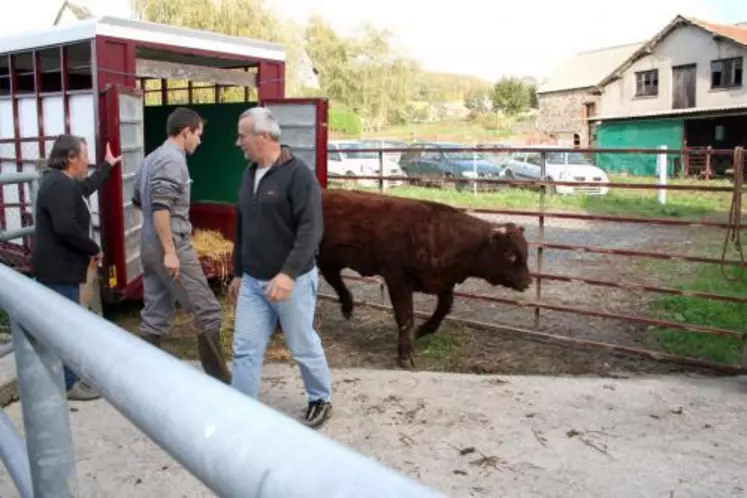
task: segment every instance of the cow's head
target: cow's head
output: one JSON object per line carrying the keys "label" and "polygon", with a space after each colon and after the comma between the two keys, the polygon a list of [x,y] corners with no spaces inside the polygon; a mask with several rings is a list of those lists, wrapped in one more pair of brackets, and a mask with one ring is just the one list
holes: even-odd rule
{"label": "cow's head", "polygon": [[525,291],[530,285],[532,280],[528,266],[528,244],[524,236],[524,228],[511,223],[496,226],[489,234],[478,257],[478,263],[481,270],[481,276],[493,285],[501,285],[519,291]]}

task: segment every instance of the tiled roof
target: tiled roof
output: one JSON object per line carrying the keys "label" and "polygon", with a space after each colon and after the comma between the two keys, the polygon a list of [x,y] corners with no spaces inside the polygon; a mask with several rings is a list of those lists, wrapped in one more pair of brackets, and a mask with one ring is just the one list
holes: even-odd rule
{"label": "tiled roof", "polygon": [[684,18],[693,24],[712,33],[732,40],[740,44],[747,46],[747,27],[736,25],[727,25],[709,22],[689,17]]}
{"label": "tiled roof", "polygon": [[593,87],[634,53],[641,46],[643,42],[604,48],[579,53],[556,68],[545,83],[538,88],[538,93],[543,93],[572,90]]}

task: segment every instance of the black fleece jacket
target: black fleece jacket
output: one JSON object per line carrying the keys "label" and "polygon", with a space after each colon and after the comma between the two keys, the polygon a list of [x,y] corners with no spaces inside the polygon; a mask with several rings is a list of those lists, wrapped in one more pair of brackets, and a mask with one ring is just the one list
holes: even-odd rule
{"label": "black fleece jacket", "polygon": [[234,245],[234,276],[241,277],[245,273],[259,280],[268,280],[283,272],[294,279],[312,269],[323,233],[321,190],[315,175],[303,161],[295,157],[285,163],[273,165],[260,180],[256,193],[254,193],[254,181],[256,164],[251,164],[243,173],[239,190],[236,214],[236,233]]}
{"label": "black fleece jacket", "polygon": [[58,284],[77,284],[86,282],[86,271],[91,257],[97,255],[100,251],[98,244],[90,238],[91,216],[89,209],[84,200],[98,190],[111,173],[112,166],[104,160],[93,174],[82,180],[72,179],[59,170],[51,169],[44,172],[40,181],[36,202],[36,210],[34,220],[35,228],[31,261],[31,270],[33,277],[43,283]]}

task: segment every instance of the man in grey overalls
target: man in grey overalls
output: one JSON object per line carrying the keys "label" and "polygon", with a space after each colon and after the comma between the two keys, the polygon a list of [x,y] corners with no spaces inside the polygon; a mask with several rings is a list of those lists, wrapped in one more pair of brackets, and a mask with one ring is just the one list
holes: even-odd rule
{"label": "man in grey overalls", "polygon": [[143,267],[143,285],[144,307],[141,313],[140,333],[142,338],[157,347],[161,347],[161,337],[168,333],[176,302],[189,313],[195,316],[199,324],[198,349],[201,364],[206,373],[226,383],[230,382],[231,376],[220,348],[220,332],[223,316],[221,306],[209,286],[196,253],[190,241],[192,227],[189,218],[191,181],[186,162],[186,154],[192,154],[200,144],[203,125],[201,117],[193,110],[186,108],[177,108],[169,115],[166,125],[168,137],[163,144],[148,155],[137,174],[132,202],[142,210],[143,222],[141,237],[141,259]]}

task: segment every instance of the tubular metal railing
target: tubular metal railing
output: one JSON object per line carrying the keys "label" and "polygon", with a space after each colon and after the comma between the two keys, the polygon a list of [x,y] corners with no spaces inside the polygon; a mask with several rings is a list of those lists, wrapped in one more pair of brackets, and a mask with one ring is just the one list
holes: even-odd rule
{"label": "tubular metal railing", "polygon": [[4,413],[0,417],[0,455],[23,498],[73,497],[79,495],[68,409],[63,383],[62,363],[100,390],[106,400],[217,495],[224,497],[290,498],[295,497],[419,498],[444,496],[341,445],[208,376],[197,369],[152,346],[97,315],[6,266],[0,264],[0,307],[10,314],[26,440],[24,450],[23,439]]}
{"label": "tubular metal railing", "polygon": [[[6,185],[11,185],[29,183],[31,197],[30,202],[32,209],[35,201],[38,188],[39,173],[35,171],[29,172],[6,172],[0,175],[0,190]],[[27,237],[34,234],[34,226],[23,227],[7,230],[0,229],[0,242],[7,242],[15,239]],[[0,202],[0,213],[8,206]]]}

